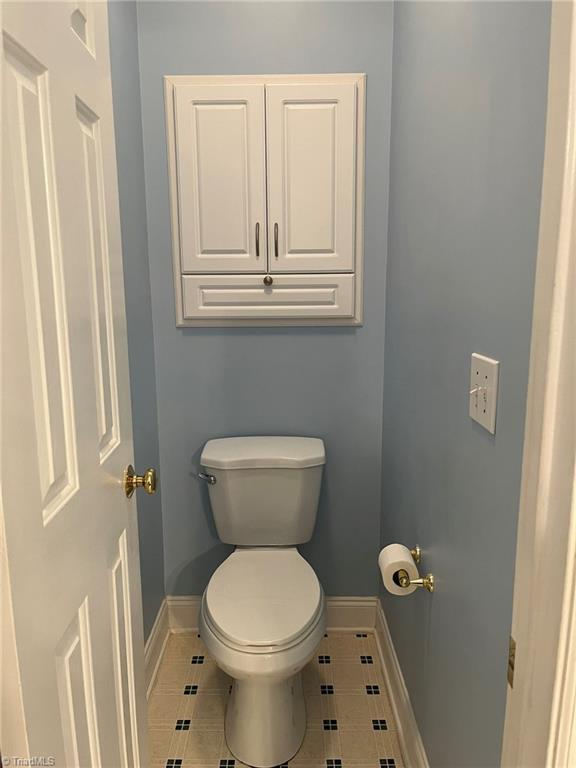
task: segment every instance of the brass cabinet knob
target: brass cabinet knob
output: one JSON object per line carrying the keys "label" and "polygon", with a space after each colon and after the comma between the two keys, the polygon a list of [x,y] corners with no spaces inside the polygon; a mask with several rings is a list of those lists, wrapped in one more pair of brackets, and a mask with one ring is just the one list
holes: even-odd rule
{"label": "brass cabinet knob", "polygon": [[269,286],[273,284],[273,279],[270,275],[266,275],[263,280],[264,285]]}
{"label": "brass cabinet knob", "polygon": [[124,476],[124,491],[126,496],[130,499],[137,487],[143,487],[147,494],[155,494],[157,484],[156,471],[152,468],[148,468],[142,476],[136,475],[133,466],[129,465],[126,470]]}

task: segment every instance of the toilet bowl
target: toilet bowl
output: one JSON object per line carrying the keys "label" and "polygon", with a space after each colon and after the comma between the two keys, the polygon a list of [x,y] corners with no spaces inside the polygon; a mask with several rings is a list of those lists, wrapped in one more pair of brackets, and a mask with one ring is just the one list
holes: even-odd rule
{"label": "toilet bowl", "polygon": [[233,683],[226,710],[225,735],[229,749],[236,758],[254,768],[271,768],[291,760],[305,737],[306,713],[300,672],[314,654],[325,631],[326,613],[324,594],[315,572],[295,547],[311,538],[315,522],[325,455],[323,441],[316,438],[277,437],[241,437],[211,440],[205,446],[201,457],[202,479],[207,480],[211,505],[219,537],[224,542],[236,545],[236,549],[214,572],[203,596],[199,620],[200,634],[208,650],[220,668],[232,677]]}
{"label": "toilet bowl", "polygon": [[276,766],[294,757],[305,735],[306,717],[300,672],[312,657],[325,631],[325,602],[322,589],[313,570],[295,548],[243,548],[236,550],[215,572],[204,594],[200,614],[200,633],[210,653],[220,668],[233,678],[232,692],[227,707],[225,729],[229,750],[241,761],[257,768]]}

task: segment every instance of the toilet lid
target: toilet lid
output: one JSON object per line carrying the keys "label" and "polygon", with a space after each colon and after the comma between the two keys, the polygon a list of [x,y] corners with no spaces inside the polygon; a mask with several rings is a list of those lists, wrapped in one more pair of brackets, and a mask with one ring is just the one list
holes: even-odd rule
{"label": "toilet lid", "polygon": [[315,572],[295,548],[237,549],[222,563],[212,576],[205,594],[204,603],[209,619],[222,635],[235,644],[245,646],[276,646],[289,644],[293,639],[304,633],[315,620],[322,607],[322,590]]}

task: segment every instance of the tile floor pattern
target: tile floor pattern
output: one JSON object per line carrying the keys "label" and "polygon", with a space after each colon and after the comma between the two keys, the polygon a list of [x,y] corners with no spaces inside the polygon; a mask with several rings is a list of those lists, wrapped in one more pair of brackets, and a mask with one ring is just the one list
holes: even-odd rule
{"label": "tile floor pattern", "polygon": [[[307,732],[300,751],[281,768],[404,768],[391,707],[373,633],[329,632],[323,639],[314,657],[302,672],[307,712]],[[170,635],[149,704],[149,728],[153,768],[237,768],[244,765],[229,752],[224,737],[224,712],[232,680],[219,670],[195,632]]]}

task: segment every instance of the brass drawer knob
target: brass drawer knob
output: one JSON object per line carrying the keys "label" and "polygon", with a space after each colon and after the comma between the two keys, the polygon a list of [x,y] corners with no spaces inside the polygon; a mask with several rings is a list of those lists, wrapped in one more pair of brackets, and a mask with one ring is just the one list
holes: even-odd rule
{"label": "brass drawer knob", "polygon": [[273,279],[270,275],[266,275],[263,280],[263,282],[265,286],[269,286],[273,284]]}
{"label": "brass drawer knob", "polygon": [[157,484],[156,471],[152,468],[147,469],[142,476],[136,475],[133,466],[129,465],[126,470],[124,476],[124,491],[127,498],[130,498],[138,487],[143,487],[147,494],[155,494]]}

